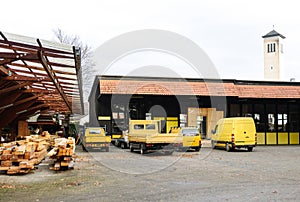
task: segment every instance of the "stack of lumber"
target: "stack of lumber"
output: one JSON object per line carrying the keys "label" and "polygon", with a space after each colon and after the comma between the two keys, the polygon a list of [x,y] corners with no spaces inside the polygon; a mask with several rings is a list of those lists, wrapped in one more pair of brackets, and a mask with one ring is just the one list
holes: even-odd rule
{"label": "stack of lumber", "polygon": [[65,170],[71,168],[73,168],[74,163],[73,158],[74,153],[75,155],[75,139],[72,137],[67,138],[69,139],[63,138],[59,138],[55,139],[55,143],[54,147],[48,154],[49,157],[55,160],[54,161],[53,165],[49,168],[52,170]]}
{"label": "stack of lumber", "polygon": [[1,163],[0,170],[8,174],[22,174],[29,173],[31,169],[32,171],[34,168],[35,160],[33,159],[34,155],[34,153],[33,144],[24,145],[20,145],[15,142],[10,142],[12,143],[7,143],[3,145],[0,150],[0,159]]}
{"label": "stack of lumber", "polygon": [[45,157],[50,146],[50,139],[44,136],[39,136],[36,135],[32,136],[27,136],[25,140],[16,141],[2,144],[0,148],[0,171],[9,174],[24,174],[29,172],[34,169],[34,165],[39,164]]}

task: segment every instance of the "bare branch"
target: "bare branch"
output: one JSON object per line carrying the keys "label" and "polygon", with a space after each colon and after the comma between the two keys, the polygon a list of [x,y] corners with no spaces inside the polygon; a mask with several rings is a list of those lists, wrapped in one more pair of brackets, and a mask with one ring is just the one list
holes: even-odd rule
{"label": "bare branch", "polygon": [[83,82],[82,80],[83,86],[83,94],[84,100],[87,100],[90,90],[91,89],[94,77],[94,69],[95,65],[92,61],[91,56],[91,47],[81,41],[79,36],[75,35],[71,35],[67,34],[64,32],[59,28],[55,29],[53,32],[58,42],[75,46],[80,48],[81,50],[81,66],[82,74]]}

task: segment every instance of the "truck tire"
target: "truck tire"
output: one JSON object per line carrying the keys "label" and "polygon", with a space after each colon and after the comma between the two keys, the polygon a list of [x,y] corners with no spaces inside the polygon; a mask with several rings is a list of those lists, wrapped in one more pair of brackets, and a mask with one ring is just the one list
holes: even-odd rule
{"label": "truck tire", "polygon": [[229,152],[231,151],[230,144],[228,143],[226,143],[225,149],[228,153]]}
{"label": "truck tire", "polygon": [[194,149],[196,150],[194,151],[199,152],[201,148],[201,147],[200,146]]}
{"label": "truck tire", "polygon": [[109,152],[109,147],[106,147],[105,151],[108,152]]}
{"label": "truck tire", "polygon": [[142,155],[146,153],[146,150],[144,144],[140,144],[140,154]]}
{"label": "truck tire", "polygon": [[130,144],[130,152],[134,152],[134,149],[132,144]]}
{"label": "truck tire", "polygon": [[123,149],[126,149],[125,143],[123,141],[120,146],[122,150]]}
{"label": "truck tire", "polygon": [[247,147],[248,152],[252,152],[253,151],[253,147]]}

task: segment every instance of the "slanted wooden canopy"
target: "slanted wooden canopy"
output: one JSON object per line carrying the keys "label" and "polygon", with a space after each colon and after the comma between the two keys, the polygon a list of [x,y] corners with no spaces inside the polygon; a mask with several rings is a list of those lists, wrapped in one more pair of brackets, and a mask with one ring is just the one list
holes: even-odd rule
{"label": "slanted wooden canopy", "polygon": [[22,36],[0,32],[0,129],[16,120],[24,120],[38,113],[53,115],[54,113],[67,114],[83,114],[80,68],[80,50],[73,46],[53,42]]}

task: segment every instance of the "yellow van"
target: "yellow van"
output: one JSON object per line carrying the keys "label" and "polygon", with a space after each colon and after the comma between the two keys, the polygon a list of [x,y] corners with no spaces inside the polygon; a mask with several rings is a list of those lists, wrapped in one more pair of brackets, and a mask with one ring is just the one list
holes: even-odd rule
{"label": "yellow van", "polygon": [[173,128],[171,129],[171,133],[176,133],[182,136],[182,142],[178,147],[179,150],[184,151],[191,149],[193,149],[196,151],[200,151],[202,145],[201,144],[201,136],[198,129],[194,127],[180,127],[182,128],[176,127],[178,128]]}
{"label": "yellow van", "polygon": [[97,151],[104,150],[107,152],[109,152],[110,143],[111,141],[111,137],[107,135],[104,129],[105,128],[97,127],[87,127],[85,130],[85,132],[83,138],[82,147],[84,151]]}
{"label": "yellow van", "polygon": [[249,117],[235,117],[231,118],[226,118],[220,119],[217,123],[215,128],[212,132],[212,136],[211,140],[212,148],[214,148],[217,146],[225,147],[226,151],[234,151],[235,148],[243,148],[241,147],[247,148],[247,149],[250,153],[256,145],[257,139],[256,134],[256,130],[253,118]]}

